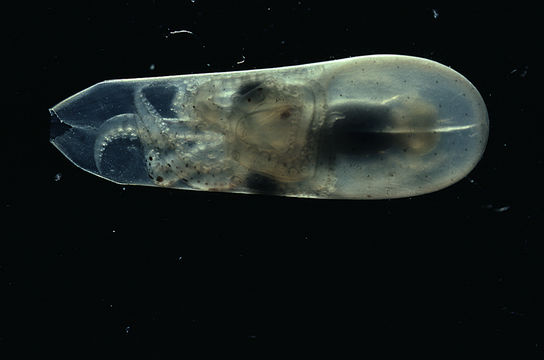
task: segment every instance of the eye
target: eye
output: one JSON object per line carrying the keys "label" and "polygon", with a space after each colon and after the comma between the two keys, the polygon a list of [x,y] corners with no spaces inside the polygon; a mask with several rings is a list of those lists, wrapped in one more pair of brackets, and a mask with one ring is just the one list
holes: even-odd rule
{"label": "eye", "polygon": [[261,82],[251,82],[241,86],[237,92],[238,96],[238,101],[243,103],[244,102],[249,105],[256,104],[263,102],[266,98],[268,92],[265,88],[265,85]]}
{"label": "eye", "polygon": [[258,88],[262,87],[262,83],[260,82],[247,82],[240,86],[240,87],[238,90],[238,95],[243,96],[245,96]]}

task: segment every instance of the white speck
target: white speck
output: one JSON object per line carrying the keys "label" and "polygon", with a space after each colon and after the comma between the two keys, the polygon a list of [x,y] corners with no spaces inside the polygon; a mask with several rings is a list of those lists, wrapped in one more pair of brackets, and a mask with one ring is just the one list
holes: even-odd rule
{"label": "white speck", "polygon": [[182,259],[182,256],[179,256],[178,258],[178,262],[179,260],[181,263]]}
{"label": "white speck", "polygon": [[475,184],[475,180],[473,179],[469,179],[469,182],[473,184],[474,182]]}
{"label": "white speck", "polygon": [[131,329],[131,327],[130,326],[126,326],[124,330],[126,331],[124,332],[128,334]]}
{"label": "white speck", "polygon": [[[519,72],[519,76],[523,78],[526,77],[526,76],[528,72],[528,67],[526,64],[520,72]],[[514,74],[519,71],[518,70],[519,69],[515,68],[510,72],[510,74]]]}
{"label": "white speck", "polygon": [[126,189],[126,187],[122,187],[122,190],[125,191]]}
{"label": "white speck", "polygon": [[112,233],[115,233],[116,232],[115,228],[113,231],[112,229]]}
{"label": "white speck", "polygon": [[244,63],[246,58],[244,57],[246,56],[242,55],[242,60],[235,62],[238,64],[243,64]]}
{"label": "white speck", "polygon": [[433,18],[436,19],[439,17],[439,14],[437,10],[436,9],[432,9],[433,14]]}
{"label": "white speck", "polygon": [[149,69],[153,71],[154,69],[155,71],[155,64],[150,64]]}
{"label": "white speck", "polygon": [[190,0],[192,4],[193,2],[193,4],[196,3],[196,0]]}
{"label": "white speck", "polygon": [[55,182],[57,182],[61,180],[62,176],[63,175],[59,172],[60,173],[55,174],[54,179]]}
{"label": "white speck", "polygon": [[208,63],[207,62],[206,66],[209,67],[212,65]]}
{"label": "white speck", "polygon": [[194,35],[195,34],[191,31],[187,30],[174,30],[169,32],[172,35],[187,33],[186,34]]}
{"label": "white speck", "polygon": [[498,208],[494,209],[495,212],[504,212],[510,209],[510,206],[505,206]]}

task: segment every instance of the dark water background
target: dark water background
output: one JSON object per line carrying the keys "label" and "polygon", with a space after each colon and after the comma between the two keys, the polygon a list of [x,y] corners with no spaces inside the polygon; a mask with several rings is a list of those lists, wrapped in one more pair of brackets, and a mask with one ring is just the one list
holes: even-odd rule
{"label": "dark water background", "polygon": [[[3,141],[2,234],[0,242],[0,359],[28,358],[29,354],[78,358],[184,358],[247,355],[255,359],[268,355],[309,358],[318,355],[365,357],[380,355],[513,354],[520,359],[544,352],[543,275],[543,181],[542,120],[536,110],[536,48],[541,46],[534,9],[520,4],[477,8],[456,6],[426,7],[389,5],[374,9],[358,2],[220,2],[188,1],[128,1],[19,4],[5,13],[6,23],[4,53]],[[79,170],[49,144],[49,107],[100,80],[274,67],[379,53],[415,55],[436,60],[466,75],[480,91],[489,109],[491,132],[485,156],[473,172],[457,184],[439,192],[414,198],[385,201],[325,201],[118,186]]]}

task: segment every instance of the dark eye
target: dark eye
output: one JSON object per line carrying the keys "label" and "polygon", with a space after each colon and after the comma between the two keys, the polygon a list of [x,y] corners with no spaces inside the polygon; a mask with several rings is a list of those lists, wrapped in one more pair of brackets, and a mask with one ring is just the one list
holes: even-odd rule
{"label": "dark eye", "polygon": [[247,95],[258,88],[260,88],[262,84],[261,82],[249,82],[240,86],[239,91],[238,89],[238,94],[242,96],[246,96]]}
{"label": "dark eye", "polygon": [[250,103],[259,103],[265,100],[266,94],[265,88],[262,85],[262,83],[255,82],[249,83],[242,85],[238,91],[239,97],[240,95],[240,100]]}

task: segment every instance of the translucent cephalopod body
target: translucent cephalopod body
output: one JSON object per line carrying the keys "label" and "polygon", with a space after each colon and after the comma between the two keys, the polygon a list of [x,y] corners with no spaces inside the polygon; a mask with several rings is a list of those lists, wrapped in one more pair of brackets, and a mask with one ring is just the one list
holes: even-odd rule
{"label": "translucent cephalopod body", "polygon": [[430,60],[400,55],[374,55],[296,66],[268,69],[100,82],[52,107],[52,143],[77,166],[89,172],[120,184],[148,185],[183,189],[243,193],[262,193],[297,197],[367,199],[406,197],[432,192],[452,184],[467,175],[480,159],[485,148],[489,129],[486,107],[476,88],[464,77],[450,68]]}

